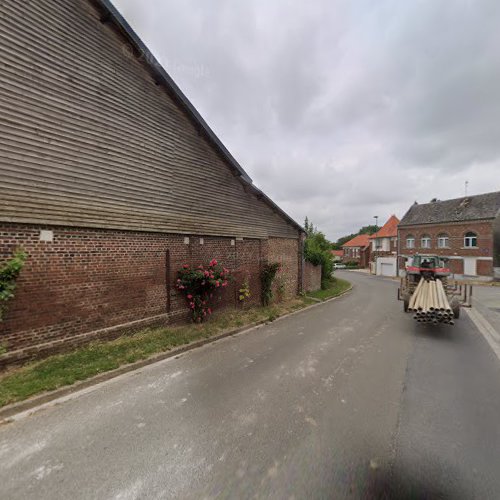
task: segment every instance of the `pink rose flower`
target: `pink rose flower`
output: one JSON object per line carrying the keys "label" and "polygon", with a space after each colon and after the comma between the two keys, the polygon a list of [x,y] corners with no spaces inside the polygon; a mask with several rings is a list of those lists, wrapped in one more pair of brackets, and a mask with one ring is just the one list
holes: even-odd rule
{"label": "pink rose flower", "polygon": [[190,294],[188,294],[187,297],[188,299],[192,299],[194,297]]}

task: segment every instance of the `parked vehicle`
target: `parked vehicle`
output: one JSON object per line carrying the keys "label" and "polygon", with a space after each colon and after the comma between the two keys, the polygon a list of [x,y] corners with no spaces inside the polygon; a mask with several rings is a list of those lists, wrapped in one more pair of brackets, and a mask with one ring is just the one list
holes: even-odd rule
{"label": "parked vehicle", "polygon": [[334,269],[345,269],[347,266],[345,264],[341,263],[334,263],[333,265]]}

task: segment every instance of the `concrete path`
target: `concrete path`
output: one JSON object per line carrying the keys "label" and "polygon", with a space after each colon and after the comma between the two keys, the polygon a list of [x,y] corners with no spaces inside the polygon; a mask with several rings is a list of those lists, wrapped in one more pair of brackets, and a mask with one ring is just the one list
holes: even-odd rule
{"label": "concrete path", "polygon": [[496,330],[500,334],[500,286],[474,286],[472,301],[473,304],[478,310]]}
{"label": "concrete path", "polygon": [[466,314],[453,327],[420,325],[402,312],[402,305],[396,301],[396,282],[357,273],[337,272],[355,284],[352,294],[245,334],[229,338],[105,383],[94,390],[0,428],[0,495],[1,499],[270,498],[466,498],[495,499],[500,497],[500,362]]}

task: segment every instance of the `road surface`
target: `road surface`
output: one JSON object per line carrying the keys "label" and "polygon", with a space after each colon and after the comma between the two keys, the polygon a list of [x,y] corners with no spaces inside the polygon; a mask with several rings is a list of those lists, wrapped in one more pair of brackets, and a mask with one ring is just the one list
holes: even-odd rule
{"label": "road surface", "polygon": [[266,498],[286,499],[361,498],[500,498],[500,361],[466,314],[453,327],[421,325],[402,313],[402,305],[396,301],[396,282],[352,272],[338,272],[354,283],[354,290],[346,296],[235,337],[225,339],[105,383],[88,392],[0,428],[0,498],[5,499]]}

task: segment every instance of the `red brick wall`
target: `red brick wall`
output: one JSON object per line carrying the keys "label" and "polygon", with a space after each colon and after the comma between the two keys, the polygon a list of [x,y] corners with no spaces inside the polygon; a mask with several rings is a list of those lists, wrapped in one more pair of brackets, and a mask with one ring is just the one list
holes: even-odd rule
{"label": "red brick wall", "polygon": [[[427,225],[399,228],[400,246],[400,255],[412,255],[416,253],[441,255],[451,257],[469,256],[478,257],[493,257],[493,229],[492,222],[474,222],[462,223],[454,223]],[[477,272],[479,275],[492,276],[492,261],[487,261],[477,260]],[[477,234],[477,248],[464,248],[464,235],[470,231]],[[457,274],[463,274],[463,262],[459,259],[451,259],[450,264],[452,271]],[[437,236],[442,233],[449,235],[449,248],[438,248],[437,243]],[[420,248],[422,235],[429,235],[431,238],[431,248]],[[406,248],[406,240],[409,235],[415,236],[415,249],[410,249]]]}
{"label": "red brick wall", "polygon": [[322,268],[321,265],[315,266],[309,262],[305,262],[304,267],[304,291],[309,292],[319,290],[321,287],[321,272]]}
{"label": "red brick wall", "polygon": [[269,253],[274,260],[286,263],[287,295],[297,294],[298,240],[278,239],[266,241],[249,239],[233,241],[229,238],[204,237],[201,245],[199,237],[190,236],[189,244],[184,243],[185,236],[159,233],[52,227],[45,227],[54,231],[54,241],[40,242],[40,227],[20,224],[0,224],[0,263],[10,257],[16,248],[22,247],[29,256],[18,280],[15,298],[9,302],[4,321],[0,323],[0,342],[5,343],[10,355],[21,359],[40,356],[72,346],[86,343],[94,338],[113,338],[126,331],[143,327],[148,324],[163,324],[173,321],[188,321],[190,317],[184,298],[173,287],[177,271],[185,262],[193,265],[206,264],[214,257],[234,272],[235,282],[224,291],[221,306],[237,304],[237,290],[247,275],[250,279],[251,296],[248,303],[258,304],[260,300],[260,270]]}
{"label": "red brick wall", "polygon": [[[298,260],[299,250],[299,240],[286,239],[282,238],[269,238],[267,248],[267,258],[270,263],[275,262],[280,263],[281,270],[277,274],[273,291],[276,298],[284,299],[296,296],[299,291],[299,264]],[[284,294],[280,294],[278,289],[281,283],[284,285]]]}
{"label": "red brick wall", "polygon": [[493,274],[493,261],[482,260],[478,260],[477,263],[477,271],[478,275],[483,276],[492,276]]}
{"label": "red brick wall", "polygon": [[343,252],[344,250],[343,262],[353,262],[355,261],[359,263],[361,259],[361,255],[362,249],[359,247],[347,247],[343,248]]}

